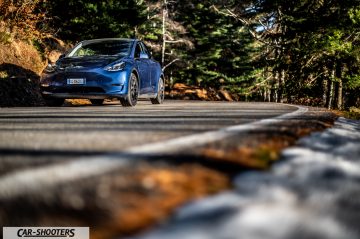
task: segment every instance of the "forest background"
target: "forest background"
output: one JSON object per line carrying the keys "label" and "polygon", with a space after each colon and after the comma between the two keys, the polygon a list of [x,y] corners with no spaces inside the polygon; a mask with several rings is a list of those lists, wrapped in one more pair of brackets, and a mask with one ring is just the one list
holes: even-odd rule
{"label": "forest background", "polygon": [[0,0],[0,80],[1,98],[10,96],[6,89],[9,85],[1,82],[9,82],[21,67],[28,77],[38,75],[47,64],[78,41],[95,38],[117,37],[138,38],[144,41],[151,50],[154,57],[162,64],[169,89],[176,83],[181,83],[210,91],[228,91],[236,100],[251,101],[264,101],[296,103],[342,109],[360,105],[360,0],[221,0],[200,1],[196,0],[106,0]]}

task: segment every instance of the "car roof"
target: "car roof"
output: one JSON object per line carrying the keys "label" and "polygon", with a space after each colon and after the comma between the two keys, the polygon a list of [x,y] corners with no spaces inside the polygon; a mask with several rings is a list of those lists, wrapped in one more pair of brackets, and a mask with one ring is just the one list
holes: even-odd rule
{"label": "car roof", "polygon": [[94,39],[81,41],[81,43],[87,43],[85,44],[97,42],[108,41],[128,41],[130,42],[139,41],[138,39],[124,38],[102,38],[98,39]]}

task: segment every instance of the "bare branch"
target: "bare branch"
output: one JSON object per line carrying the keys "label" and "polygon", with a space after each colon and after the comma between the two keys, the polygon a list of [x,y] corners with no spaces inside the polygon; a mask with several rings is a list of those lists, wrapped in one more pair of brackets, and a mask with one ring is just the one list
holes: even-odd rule
{"label": "bare branch", "polygon": [[185,41],[181,39],[179,40],[165,40],[166,43],[182,43]]}
{"label": "bare branch", "polygon": [[162,70],[164,72],[166,68],[167,68],[171,65],[177,61],[181,61],[179,60],[181,59],[177,58],[175,59],[163,67]]}
{"label": "bare branch", "polygon": [[[229,9],[226,9],[225,12],[220,10],[214,5],[212,5],[211,8],[215,10],[217,12],[223,15],[231,17],[239,21],[245,25],[248,29],[249,33],[257,40],[267,45],[271,45],[278,48],[280,47],[278,43],[276,41],[275,44],[267,41],[253,30],[251,28],[251,23],[245,19],[241,17]],[[265,26],[259,19],[259,23],[264,27],[264,30],[270,33],[272,33],[267,26]]]}

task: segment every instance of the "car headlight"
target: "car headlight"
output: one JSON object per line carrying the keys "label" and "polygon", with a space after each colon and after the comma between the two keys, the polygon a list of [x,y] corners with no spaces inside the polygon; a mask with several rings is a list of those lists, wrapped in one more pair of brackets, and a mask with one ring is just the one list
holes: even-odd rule
{"label": "car headlight", "polygon": [[110,71],[120,71],[124,69],[126,64],[124,63],[126,62],[118,62],[120,63],[116,63],[112,65],[106,67],[105,70]]}
{"label": "car headlight", "polygon": [[47,73],[52,73],[56,71],[56,65],[48,64],[46,68],[43,70]]}

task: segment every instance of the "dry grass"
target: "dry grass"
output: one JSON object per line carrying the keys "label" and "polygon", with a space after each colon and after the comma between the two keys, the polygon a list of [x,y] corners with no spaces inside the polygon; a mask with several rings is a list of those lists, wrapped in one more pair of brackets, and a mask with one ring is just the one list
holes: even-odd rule
{"label": "dry grass", "polygon": [[339,116],[350,119],[356,120],[360,120],[360,109],[355,107],[349,107],[351,108],[347,111],[343,111],[333,110],[334,113]]}
{"label": "dry grass", "polygon": [[8,63],[19,66],[25,69],[30,70],[38,74],[40,74],[45,66],[45,64],[41,58],[40,54],[34,46],[23,41],[15,40],[8,44],[0,44],[0,64]]}
{"label": "dry grass", "polygon": [[246,138],[240,137],[235,137],[231,140],[232,144],[218,144],[210,145],[202,150],[201,155],[215,162],[223,163],[228,163],[235,167],[239,167],[263,170],[269,169],[274,162],[280,158],[282,150],[295,144],[298,139],[317,131],[321,131],[333,125],[336,118],[336,115],[326,111],[322,112],[317,109],[314,112],[311,108],[307,116],[307,117],[302,120],[295,120],[276,125],[272,125],[272,129],[268,132],[262,132],[254,134],[247,134]]}
{"label": "dry grass", "polygon": [[86,99],[68,99],[65,101],[65,105],[72,106],[91,105],[91,104],[90,100]]}
{"label": "dry grass", "polygon": [[261,170],[268,169],[272,163],[278,159],[282,150],[287,147],[295,143],[296,137],[278,136],[266,139],[262,139],[261,142],[254,142],[250,144],[246,145],[241,145],[235,148],[231,149],[222,149],[208,148],[203,150],[202,155],[210,159],[215,160],[221,162],[226,162],[243,166],[243,167],[257,169]]}
{"label": "dry grass", "polygon": [[207,88],[207,89],[196,86],[192,86],[186,85],[182,83],[176,83],[166,93],[166,97],[172,99],[198,100],[213,101],[233,101],[238,99],[238,96],[235,94],[231,94],[225,90],[221,88],[219,89]]}
{"label": "dry grass", "polygon": [[41,57],[36,48],[32,45],[20,40],[14,40],[7,44],[0,43],[0,98],[1,98],[0,107],[32,106],[42,105],[43,103],[40,93],[39,82],[40,76],[39,76],[45,65]]}

